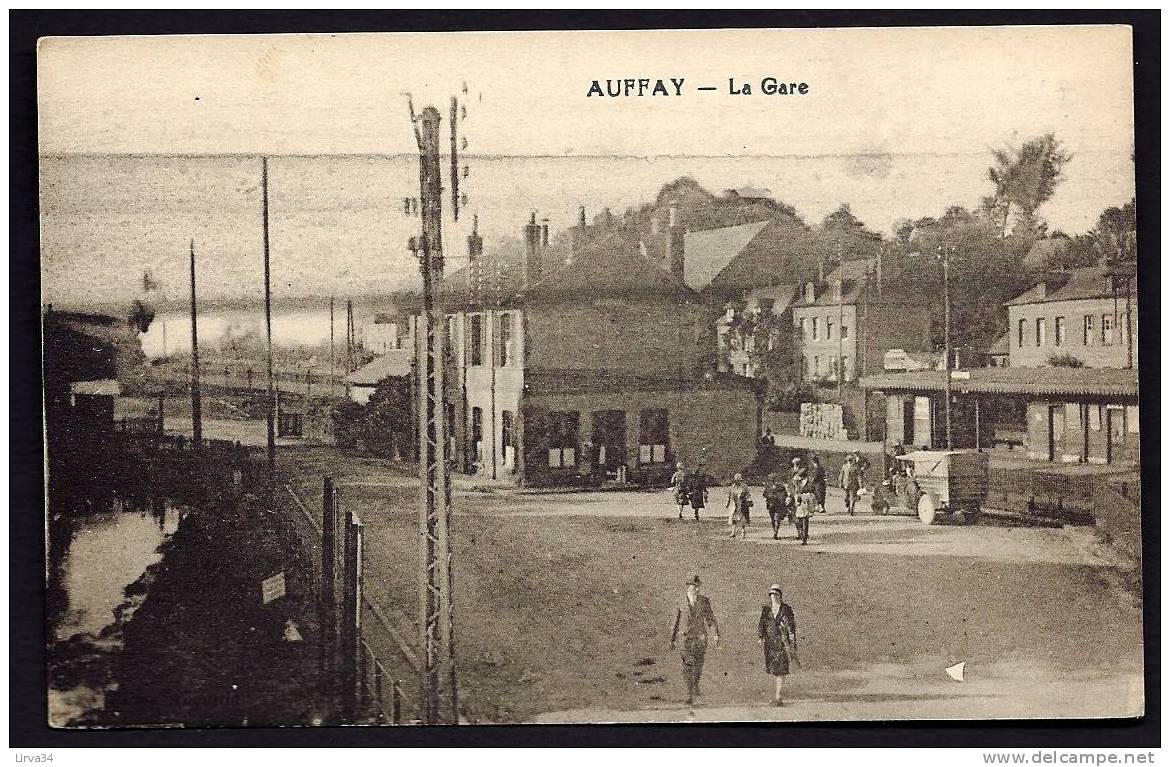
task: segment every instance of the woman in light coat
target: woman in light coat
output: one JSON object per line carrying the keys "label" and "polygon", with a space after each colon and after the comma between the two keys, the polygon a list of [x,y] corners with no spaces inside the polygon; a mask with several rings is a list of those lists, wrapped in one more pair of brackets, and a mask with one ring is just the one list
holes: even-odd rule
{"label": "woman in light coat", "polygon": [[746,529],[750,519],[750,508],[751,504],[750,489],[743,480],[742,474],[736,473],[730,486],[726,507],[730,509],[728,524],[733,527],[730,537],[734,538],[738,531],[742,538],[746,538]]}

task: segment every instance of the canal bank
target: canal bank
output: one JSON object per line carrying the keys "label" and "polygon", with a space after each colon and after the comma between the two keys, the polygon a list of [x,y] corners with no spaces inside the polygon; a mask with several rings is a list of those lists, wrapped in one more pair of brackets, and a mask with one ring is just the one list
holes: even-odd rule
{"label": "canal bank", "polygon": [[[50,518],[49,629],[50,725],[55,727],[216,726],[311,724],[324,718],[318,706],[316,601],[309,581],[312,564],[269,505],[245,452],[157,450],[138,455],[143,477],[166,477],[166,488],[182,498],[152,496],[149,481],[135,488],[102,493],[102,503]],[[277,575],[284,588],[272,588]]]}

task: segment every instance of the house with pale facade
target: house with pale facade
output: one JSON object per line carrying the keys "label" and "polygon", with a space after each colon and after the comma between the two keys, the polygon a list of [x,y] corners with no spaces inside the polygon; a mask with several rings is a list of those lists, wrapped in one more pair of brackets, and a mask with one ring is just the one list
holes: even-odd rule
{"label": "house with pale facade", "polygon": [[753,382],[733,376],[708,375],[702,367],[705,311],[697,295],[679,277],[652,260],[604,224],[586,225],[583,212],[565,247],[550,244],[547,227],[538,224],[534,216],[524,228],[523,250],[502,248],[486,255],[476,234],[469,239],[469,266],[449,276],[442,285],[441,301],[446,317],[448,450],[456,470],[531,485],[590,484],[618,481],[654,484],[668,480],[676,461],[699,466],[718,478],[736,472],[752,460],[760,414]]}

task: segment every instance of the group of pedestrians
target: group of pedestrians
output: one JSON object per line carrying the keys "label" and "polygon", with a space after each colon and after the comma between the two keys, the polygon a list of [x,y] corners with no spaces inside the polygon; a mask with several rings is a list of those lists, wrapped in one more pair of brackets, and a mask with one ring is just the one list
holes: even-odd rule
{"label": "group of pedestrians", "polygon": [[[814,513],[825,513],[827,488],[826,471],[818,455],[810,454],[805,458],[793,457],[789,475],[783,479],[775,471],[766,478],[762,493],[769,516],[774,539],[779,539],[781,526],[786,519],[796,527],[796,536],[803,546],[807,544],[811,519]],[[680,461],[672,478],[672,492],[680,521],[689,506],[697,522],[700,518],[699,511],[708,504],[711,479],[698,466],[688,473]],[[741,474],[737,473],[730,484],[725,505],[732,537],[746,538],[747,527],[751,524],[751,510],[754,504],[749,487]],[[846,513],[851,516],[856,513],[856,506],[869,463],[857,450],[845,457],[837,479],[839,487],[844,491]]]}
{"label": "group of pedestrians", "polygon": [[[708,645],[708,634],[712,635],[714,647],[718,649],[720,642],[720,630],[709,598],[701,592],[702,583],[698,575],[693,575],[686,581],[686,590],[677,607],[671,631],[670,648],[680,650],[687,691],[686,704],[693,704],[701,699],[700,683]],[[768,601],[761,606],[756,640],[762,646],[765,672],[773,677],[774,691],[771,706],[783,706],[783,680],[799,662],[797,654],[796,623],[793,608],[784,602],[782,588],[774,582],[768,590]]]}

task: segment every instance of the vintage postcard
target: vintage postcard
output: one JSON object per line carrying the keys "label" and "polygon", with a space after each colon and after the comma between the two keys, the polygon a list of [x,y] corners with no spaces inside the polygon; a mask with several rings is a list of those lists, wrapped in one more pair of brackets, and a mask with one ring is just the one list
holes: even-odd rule
{"label": "vintage postcard", "polygon": [[50,37],[38,44],[49,716],[54,728],[1135,718],[1144,715],[1139,368],[1132,29],[1122,26],[984,27]]}

